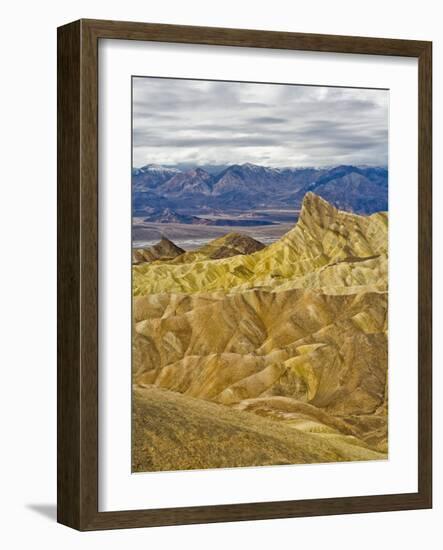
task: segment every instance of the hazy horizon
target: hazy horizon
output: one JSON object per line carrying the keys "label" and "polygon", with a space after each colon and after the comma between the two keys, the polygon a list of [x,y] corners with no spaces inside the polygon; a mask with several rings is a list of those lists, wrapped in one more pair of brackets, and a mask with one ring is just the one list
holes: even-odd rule
{"label": "hazy horizon", "polygon": [[269,163],[264,164],[260,163],[251,163],[247,161],[242,162],[236,162],[216,165],[201,163],[169,163],[147,162],[143,164],[133,166],[133,169],[140,169],[149,166],[156,166],[164,168],[173,169],[184,171],[200,168],[204,169],[214,175],[228,167],[235,165],[244,166],[250,164],[266,168],[283,170],[286,169],[296,170],[315,169],[319,169],[323,170],[328,169],[332,169],[342,165],[354,166],[358,168],[379,168],[388,169],[388,164],[371,164],[367,163],[361,164],[342,163],[338,164],[327,164],[319,166],[294,166],[290,165],[282,166],[275,166]]}

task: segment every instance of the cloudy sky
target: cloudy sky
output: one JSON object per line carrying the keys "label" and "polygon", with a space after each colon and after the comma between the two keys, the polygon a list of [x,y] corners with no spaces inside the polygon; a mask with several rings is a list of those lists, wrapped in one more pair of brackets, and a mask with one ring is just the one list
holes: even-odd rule
{"label": "cloudy sky", "polygon": [[151,163],[170,165],[218,165],[248,162],[275,167],[318,166],[348,164],[388,165],[388,91],[377,90],[268,84],[262,84],[133,77],[133,166],[138,167]]}

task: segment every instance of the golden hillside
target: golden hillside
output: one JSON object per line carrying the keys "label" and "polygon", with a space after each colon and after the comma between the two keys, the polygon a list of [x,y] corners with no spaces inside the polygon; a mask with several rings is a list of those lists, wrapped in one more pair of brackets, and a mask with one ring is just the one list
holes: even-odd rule
{"label": "golden hillside", "polygon": [[295,227],[278,241],[255,253],[216,260],[198,260],[192,263],[174,265],[158,263],[133,267],[133,288],[134,296],[166,292],[187,293],[222,290],[233,291],[259,287],[276,288],[327,288],[331,291],[335,287],[341,292],[347,292],[354,287],[371,285],[375,289],[385,289],[387,267],[387,236],[388,222],[386,213],[379,213],[366,217],[339,211],[318,196],[308,192],[304,200],[300,218]]}
{"label": "golden hillside", "polygon": [[[387,453],[387,214],[380,213],[365,217],[339,211],[315,195],[307,194],[297,225],[277,242],[255,253],[222,259],[206,259],[177,265],[175,261],[134,266],[133,376],[137,395],[135,449],[143,448],[143,438],[148,437],[150,422],[143,428],[137,412],[147,408],[148,390],[155,387],[170,391],[155,396],[182,394],[181,406],[195,406],[210,400],[218,415],[235,414],[238,421],[270,422],[294,436],[293,444],[301,446],[302,440],[295,437],[298,433],[310,434],[318,444],[319,459],[287,459],[310,462],[337,460],[321,445],[344,444],[342,460],[364,460],[376,457],[367,452]],[[233,456],[226,460],[230,465],[257,465],[238,448],[238,464]],[[359,458],[348,450],[349,441],[360,449]],[[155,469],[176,468],[171,465],[156,464]],[[271,449],[264,463],[274,463]],[[176,428],[164,424],[164,434]],[[206,467],[200,463],[183,467]],[[198,408],[199,419],[206,408]],[[209,459],[207,467],[215,467]]]}
{"label": "golden hillside", "polygon": [[347,460],[381,460],[384,455],[363,446],[352,436],[338,436],[331,433],[328,438],[312,434],[306,434],[288,424],[278,423],[251,413],[234,411],[206,401],[191,398],[149,386],[134,390],[132,471],[136,472],[267,465],[330,462],[341,462]]}

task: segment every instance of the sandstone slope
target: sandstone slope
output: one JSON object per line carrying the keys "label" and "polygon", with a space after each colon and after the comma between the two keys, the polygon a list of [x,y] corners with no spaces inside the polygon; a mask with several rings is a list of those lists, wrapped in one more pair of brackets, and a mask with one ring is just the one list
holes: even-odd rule
{"label": "sandstone slope", "polygon": [[134,390],[132,471],[137,472],[266,465],[329,462],[338,462],[348,460],[381,460],[385,455],[371,450],[350,436],[326,439],[314,434],[306,434],[285,424],[277,423],[253,414],[235,411],[219,405],[151,387]]}
{"label": "sandstone slope", "polygon": [[[178,264],[174,261],[134,266],[133,380],[138,391],[159,388],[182,394],[183,398],[211,402],[220,415],[229,408],[243,420],[244,414],[270,422],[289,433],[314,435],[328,445],[352,441],[352,445],[387,455],[387,214],[381,213],[366,217],[341,212],[313,194],[307,194],[298,224],[279,241],[254,253],[222,259],[197,259],[193,262]],[[137,439],[144,431],[140,428],[135,443],[138,449],[143,442]],[[350,451],[343,459],[357,460]],[[321,461],[330,461],[326,451]],[[245,465],[246,458],[239,459],[238,465]]]}
{"label": "sandstone slope", "polygon": [[295,227],[278,241],[255,253],[217,260],[199,259],[195,262],[175,265],[161,264],[135,266],[133,273],[133,291],[135,295],[163,293],[189,293],[221,290],[231,292],[260,287],[275,290],[279,288],[326,288],[331,292],[354,292],[354,288],[370,285],[372,289],[385,289],[387,276],[387,236],[388,222],[386,213],[377,213],[367,217],[342,212],[311,192],[305,196],[300,217]]}

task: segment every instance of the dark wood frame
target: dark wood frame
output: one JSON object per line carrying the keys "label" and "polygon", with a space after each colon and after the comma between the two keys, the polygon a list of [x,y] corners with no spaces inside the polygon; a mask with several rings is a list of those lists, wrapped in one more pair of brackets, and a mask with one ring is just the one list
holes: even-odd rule
{"label": "dark wood frame", "polygon": [[[261,31],[91,20],[80,20],[58,28],[58,483],[58,522],[80,530],[92,530],[339,514],[430,508],[432,504],[432,413],[431,327],[432,319],[432,211],[432,42]],[[419,290],[418,423],[418,493],[319,499],[109,512],[98,512],[98,282],[97,278],[98,238],[98,124],[98,40],[103,38],[329,52],[418,57],[419,78],[419,165],[418,170],[419,192]]]}

